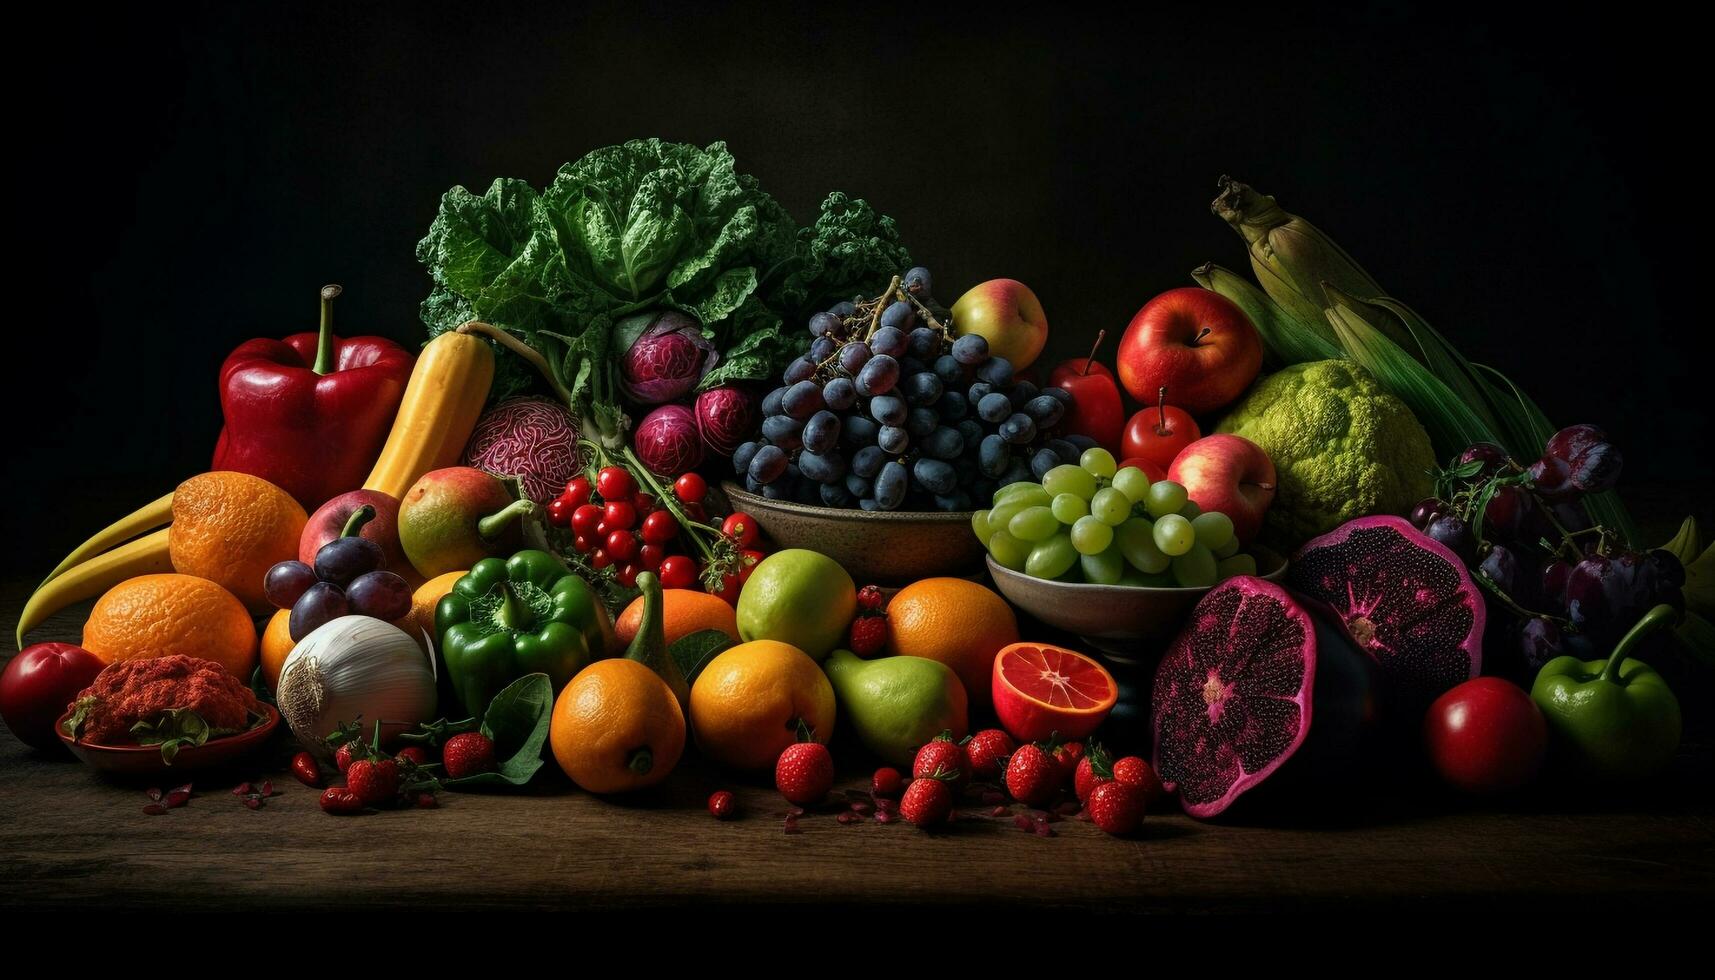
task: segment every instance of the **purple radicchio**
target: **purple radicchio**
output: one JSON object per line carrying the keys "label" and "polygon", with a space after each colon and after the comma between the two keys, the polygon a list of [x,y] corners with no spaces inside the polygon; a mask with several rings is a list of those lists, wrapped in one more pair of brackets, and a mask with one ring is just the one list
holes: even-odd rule
{"label": "purple radicchio", "polygon": [[696,319],[675,309],[654,314],[642,314],[639,318],[653,317],[624,354],[620,363],[620,384],[627,397],[640,404],[655,405],[675,400],[689,393],[701,379],[719,361],[719,352],[703,335]]}
{"label": "purple radicchio", "polygon": [[670,404],[657,407],[644,418],[633,434],[634,447],[638,457],[648,469],[659,475],[676,476],[693,469],[703,461],[704,449],[694,414],[683,405]]}

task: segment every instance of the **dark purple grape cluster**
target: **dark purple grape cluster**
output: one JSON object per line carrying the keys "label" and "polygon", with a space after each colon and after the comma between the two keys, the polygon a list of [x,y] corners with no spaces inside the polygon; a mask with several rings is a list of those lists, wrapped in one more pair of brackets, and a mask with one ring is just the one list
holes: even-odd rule
{"label": "dark purple grape cluster", "polygon": [[290,610],[288,632],[295,643],[329,621],[347,615],[362,615],[389,621],[398,620],[412,610],[412,589],[403,577],[385,569],[385,556],[380,546],[370,539],[352,535],[334,539],[318,549],[313,566],[293,559],[274,564],[264,576],[264,597],[277,608]]}
{"label": "dark purple grape cluster", "polygon": [[1581,498],[1616,487],[1622,456],[1597,426],[1575,424],[1550,438],[1540,459],[1525,465],[1510,458],[1500,447],[1486,443],[1469,446],[1440,477],[1437,496],[1420,502],[1409,516],[1413,524],[1461,558],[1488,592],[1491,629],[1484,649],[1504,672],[1508,666],[1525,682],[1548,660],[1564,654],[1591,660],[1609,654],[1614,643],[1651,608],[1660,603],[1681,604],[1686,571],[1672,552],[1628,550],[1608,529],[1592,525]]}
{"label": "dark purple grape cluster", "polygon": [[920,267],[911,269],[875,299],[839,303],[808,319],[808,349],[784,369],[782,384],[763,398],[761,438],[741,445],[733,455],[733,467],[749,492],[809,504],[876,511],[927,510],[966,511],[1004,484],[1038,479],[1056,464],[1075,463],[1094,442],[1083,436],[1054,436],[1072,402],[1069,392],[1016,378],[1013,364],[991,353],[983,336],[952,336],[946,311],[932,300],[930,271]]}

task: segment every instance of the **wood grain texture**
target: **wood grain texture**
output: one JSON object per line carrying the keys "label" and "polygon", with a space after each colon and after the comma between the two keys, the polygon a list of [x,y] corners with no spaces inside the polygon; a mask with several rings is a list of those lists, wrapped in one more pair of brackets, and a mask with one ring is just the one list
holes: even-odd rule
{"label": "wood grain texture", "polygon": [[[1708,752],[1688,749],[1663,795],[1633,801],[1634,811],[1597,811],[1552,803],[1453,810],[1440,794],[1389,787],[1353,787],[1371,805],[1337,820],[1287,814],[1285,825],[1202,824],[1176,814],[1150,817],[1136,840],[1112,840],[1082,821],[1056,822],[1054,838],[1037,838],[973,803],[947,831],[929,835],[902,824],[837,824],[833,810],[805,815],[795,836],[782,832],[786,805],[765,780],[743,785],[692,762],[653,795],[620,802],[591,798],[555,775],[524,795],[442,794],[442,807],[336,819],[320,812],[314,792],[283,773],[290,746],[283,742],[244,771],[202,778],[190,805],[155,818],[142,814],[143,786],[106,783],[71,758],[35,753],[0,729],[0,905],[306,908],[454,903],[475,907],[591,907],[694,902],[785,904],[950,902],[1066,906],[1108,911],[1247,911],[1398,902],[1576,905],[1600,894],[1648,904],[1715,892],[1715,814]],[[245,809],[228,790],[268,770],[281,794],[257,812]],[[58,615],[30,640],[76,640],[87,603]],[[703,807],[715,788],[732,788],[742,803],[741,819],[717,823]],[[0,592],[8,636],[28,585],[14,578]],[[867,776],[853,773],[846,787],[867,786]]]}

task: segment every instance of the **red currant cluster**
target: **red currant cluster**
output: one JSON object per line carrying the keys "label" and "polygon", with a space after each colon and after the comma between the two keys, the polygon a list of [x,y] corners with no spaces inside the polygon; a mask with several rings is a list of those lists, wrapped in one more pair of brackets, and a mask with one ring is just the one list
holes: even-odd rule
{"label": "red currant cluster", "polygon": [[765,556],[753,548],[757,535],[754,519],[740,513],[729,516],[719,531],[705,523],[706,480],[695,472],[682,473],[668,488],[659,488],[668,499],[649,492],[626,466],[608,465],[598,471],[593,482],[583,474],[569,481],[564,492],[547,504],[548,523],[571,530],[573,547],[595,571],[613,567],[619,585],[633,588],[639,571],[655,572],[665,588],[703,588],[734,604],[751,568]]}

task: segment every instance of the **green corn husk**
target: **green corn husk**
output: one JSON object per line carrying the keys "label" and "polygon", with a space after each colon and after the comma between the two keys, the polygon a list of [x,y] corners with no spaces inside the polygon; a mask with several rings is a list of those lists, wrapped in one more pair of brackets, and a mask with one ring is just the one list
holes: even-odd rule
{"label": "green corn husk", "polygon": [[1231,301],[1246,313],[1256,327],[1269,355],[1282,366],[1312,361],[1340,358],[1344,355],[1334,340],[1332,331],[1318,312],[1318,320],[1306,322],[1278,304],[1266,293],[1238,274],[1213,263],[1207,263],[1190,273],[1199,285]]}
{"label": "green corn husk", "polygon": [[1444,383],[1355,310],[1342,304],[1328,310],[1327,317],[1348,356],[1371,373],[1382,387],[1402,400],[1428,431],[1438,456],[1443,459],[1452,458],[1475,442],[1497,442],[1494,431]]}
{"label": "green corn husk", "polygon": [[[1376,296],[1367,303],[1353,308],[1369,311],[1378,308],[1382,317],[1392,316],[1409,332],[1415,342],[1407,351],[1417,358],[1457,396],[1464,399],[1492,430],[1505,432],[1507,425],[1491,409],[1494,404],[1471,362],[1426,321],[1406,304],[1387,296]],[[1329,299],[1333,303],[1338,298],[1331,295]],[[1508,450],[1517,451],[1516,447],[1508,446]]]}
{"label": "green corn husk", "polygon": [[[1342,247],[1308,221],[1281,208],[1272,196],[1262,195],[1246,184],[1223,175],[1219,182],[1219,193],[1210,206],[1214,214],[1228,222],[1245,241],[1253,269],[1264,290],[1281,305],[1303,319],[1312,320],[1328,307],[1322,284],[1328,283],[1344,293],[1366,300],[1387,293]],[[1368,318],[1396,344],[1416,358],[1415,343],[1402,325],[1374,315]]]}

